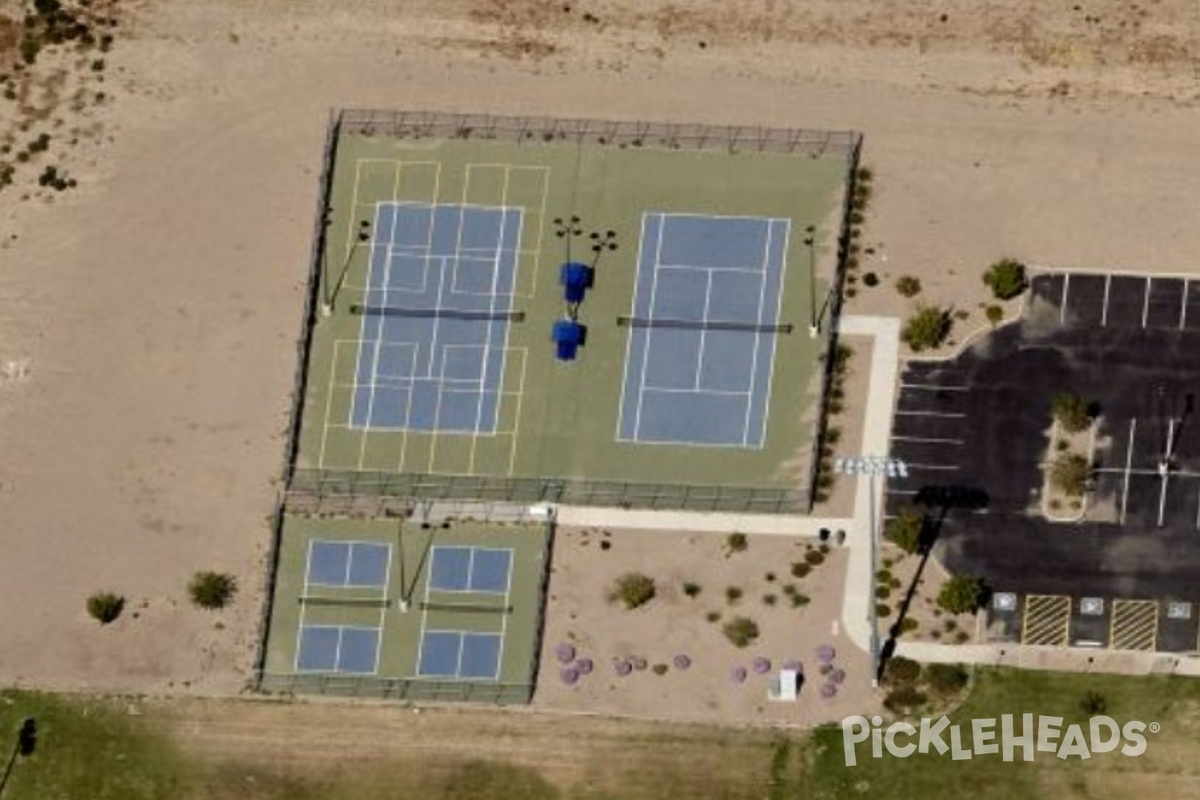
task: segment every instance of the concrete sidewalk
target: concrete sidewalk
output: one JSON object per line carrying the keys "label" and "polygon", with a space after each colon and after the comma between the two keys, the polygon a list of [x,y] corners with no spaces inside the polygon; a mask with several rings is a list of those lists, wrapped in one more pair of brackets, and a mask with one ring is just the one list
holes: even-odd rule
{"label": "concrete sidewalk", "polygon": [[818,518],[791,515],[641,510],[570,506],[556,506],[558,524],[575,527],[597,527],[673,531],[689,531],[719,533],[739,532],[749,534],[800,537],[818,537],[821,529],[825,528],[834,533],[838,530],[845,530],[849,538],[853,520],[842,518]]}

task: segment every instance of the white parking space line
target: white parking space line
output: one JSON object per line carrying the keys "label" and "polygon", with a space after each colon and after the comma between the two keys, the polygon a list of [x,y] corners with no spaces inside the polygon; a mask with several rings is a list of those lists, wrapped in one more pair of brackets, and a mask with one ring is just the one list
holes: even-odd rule
{"label": "white parking space line", "polygon": [[959,445],[964,444],[964,440],[951,438],[921,437],[903,436],[893,435],[891,440],[898,441],[924,443]]}
{"label": "white parking space line", "polygon": [[1107,313],[1109,301],[1112,275],[1106,273],[1105,278],[1105,284],[1103,300],[1101,323],[1102,327],[1106,326],[1107,320]]}
{"label": "white parking space line", "polygon": [[1146,286],[1145,290],[1143,311],[1141,328],[1146,328],[1148,321],[1148,316],[1151,288],[1151,283],[1152,279],[1148,277],[1146,280]]}
{"label": "white parking space line", "polygon": [[1136,417],[1130,420],[1130,430],[1123,486],[1120,514],[1119,521],[1121,525],[1125,523],[1129,489],[1130,472],[1132,460],[1136,427]]}
{"label": "white parking space line", "polygon": [[1195,527],[1200,530],[1200,492],[1198,492],[1197,503],[1197,509],[1196,522]]}
{"label": "white parking space line", "polygon": [[1188,303],[1189,285],[1189,281],[1185,278],[1183,283],[1183,287],[1181,303],[1181,312],[1179,326],[1179,330],[1184,330],[1186,325],[1186,320]]}
{"label": "white parking space line", "polygon": [[959,413],[924,411],[906,411],[898,410],[894,413],[899,416],[927,416],[945,418],[965,418],[967,414]]}
{"label": "white parking space line", "polygon": [[1165,504],[1169,479],[1169,473],[1162,476],[1160,497],[1157,526],[1162,528],[1164,524]]}
{"label": "white parking space line", "polygon": [[963,385],[918,384],[902,383],[900,385],[901,389],[939,391],[969,391],[970,387]]}
{"label": "white parking space line", "polygon": [[1070,273],[1064,273],[1063,290],[1060,308],[1060,325],[1065,324],[1065,314],[1067,303]]}
{"label": "white parking space line", "polygon": [[943,465],[921,464],[915,464],[910,462],[905,465],[911,470],[949,471],[957,471],[961,469],[960,466],[954,465]]}

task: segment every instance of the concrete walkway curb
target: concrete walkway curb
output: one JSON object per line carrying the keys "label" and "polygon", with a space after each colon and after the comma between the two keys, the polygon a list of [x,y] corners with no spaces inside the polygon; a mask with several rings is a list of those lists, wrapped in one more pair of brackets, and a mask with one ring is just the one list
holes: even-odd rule
{"label": "concrete walkway curb", "polygon": [[854,520],[842,518],[817,518],[791,515],[641,510],[570,506],[557,506],[556,520],[561,525],[576,527],[599,527],[670,531],[689,531],[715,533],[741,532],[746,534],[817,538],[822,527],[834,532],[846,529],[848,538]]}

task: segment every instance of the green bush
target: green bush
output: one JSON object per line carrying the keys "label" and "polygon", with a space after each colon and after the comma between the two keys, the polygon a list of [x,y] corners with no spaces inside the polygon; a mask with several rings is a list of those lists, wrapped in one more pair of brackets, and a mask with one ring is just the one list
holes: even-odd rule
{"label": "green bush", "polygon": [[788,595],[792,608],[799,608],[807,605],[811,602],[811,598],[807,595],[799,592],[795,592]]}
{"label": "green bush", "polygon": [[1078,433],[1084,431],[1092,424],[1092,414],[1089,405],[1084,399],[1076,395],[1064,393],[1056,396],[1052,401],[1051,408],[1054,418],[1063,429],[1070,433]]}
{"label": "green bush", "polygon": [[735,617],[724,625],[723,631],[728,640],[736,647],[745,648],[754,642],[759,637],[759,628],[753,620],[745,617]]}
{"label": "green bush", "polygon": [[993,294],[997,299],[1006,300],[1011,299],[1019,295],[1026,289],[1028,284],[1024,265],[1010,258],[1006,258],[993,264],[983,275],[983,281],[991,289]]}
{"label": "green bush", "polygon": [[726,542],[727,549],[729,553],[738,553],[743,552],[748,549],[748,541],[745,534],[736,532],[728,535]]}
{"label": "green bush", "polygon": [[639,607],[649,602],[656,594],[656,586],[653,579],[641,573],[627,573],[617,578],[611,594],[612,598],[620,601],[626,608],[631,610]]}
{"label": "green bush", "polygon": [[818,550],[811,550],[805,553],[805,560],[810,564],[815,566],[823,563],[825,559],[825,554]]}
{"label": "green bush", "polygon": [[946,611],[955,614],[975,612],[986,600],[988,593],[987,587],[981,579],[975,577],[962,575],[950,578],[942,587],[937,598],[937,605]]}
{"label": "green bush", "polygon": [[997,305],[988,305],[985,311],[986,317],[990,324],[994,327],[1002,321],[1004,313],[1002,307]]}
{"label": "green bush", "polygon": [[914,297],[920,293],[923,288],[919,279],[913,276],[905,275],[897,279],[895,285],[896,291],[904,297],[909,298]]}
{"label": "green bush", "polygon": [[1091,471],[1090,466],[1086,458],[1078,454],[1061,454],[1052,462],[1050,476],[1052,485],[1065,494],[1072,497],[1082,496],[1087,486]]}
{"label": "green bush", "polygon": [[930,690],[936,694],[943,695],[954,695],[961,691],[967,684],[969,675],[962,665],[933,663],[926,665],[923,670],[924,681]]}
{"label": "green bush", "polygon": [[886,600],[890,598],[891,590],[887,585],[876,585],[874,592],[876,598],[880,600]]}
{"label": "green bush", "polygon": [[881,568],[876,573],[876,579],[881,583],[887,583],[892,579],[893,575],[889,568]]}
{"label": "green bush", "polygon": [[884,707],[895,714],[902,714],[910,711],[924,704],[927,700],[926,695],[914,686],[906,685],[897,687],[888,693],[883,702]]}
{"label": "green bush", "polygon": [[863,284],[868,287],[876,287],[880,282],[878,275],[874,272],[868,272],[863,275]]}
{"label": "green bush", "polygon": [[918,622],[914,617],[908,616],[910,617],[904,617],[900,622],[900,631],[903,633],[910,633],[915,631],[920,627]]}
{"label": "green bush", "polygon": [[883,676],[884,682],[891,686],[913,685],[918,679],[921,672],[921,666],[917,661],[900,656],[895,656],[887,662]]}
{"label": "green bush", "polygon": [[891,607],[886,603],[876,603],[876,613],[879,618],[886,618],[890,616],[892,612]]}
{"label": "green bush", "polygon": [[702,589],[700,585],[694,582],[685,582],[682,588],[685,595],[690,598],[695,598],[701,593]]}
{"label": "green bush", "polygon": [[888,520],[884,529],[884,538],[895,544],[907,553],[915,553],[920,549],[923,543],[923,536],[925,523],[924,515],[914,508],[905,508],[896,516]]}
{"label": "green bush", "polygon": [[705,618],[709,623],[714,623],[720,620],[721,616],[720,612],[716,611],[711,611],[706,613]]}
{"label": "green bush", "polygon": [[940,346],[949,335],[951,327],[951,316],[944,310],[935,306],[922,306],[906,321],[902,333],[903,339],[915,353]]}
{"label": "green bush", "polygon": [[743,597],[743,590],[739,587],[731,586],[726,588],[725,593],[727,601],[731,604],[738,602]]}
{"label": "green bush", "polygon": [[103,625],[113,622],[121,615],[126,601],[123,597],[112,592],[96,592],[88,598],[86,604],[88,614]]}
{"label": "green bush", "polygon": [[193,603],[201,608],[213,610],[224,608],[231,600],[236,591],[236,580],[232,575],[219,573],[211,571],[201,571],[195,573],[188,587],[188,591]]}
{"label": "green bush", "polygon": [[791,572],[792,576],[801,579],[807,576],[811,571],[812,567],[808,563],[802,562],[796,562],[791,565]]}

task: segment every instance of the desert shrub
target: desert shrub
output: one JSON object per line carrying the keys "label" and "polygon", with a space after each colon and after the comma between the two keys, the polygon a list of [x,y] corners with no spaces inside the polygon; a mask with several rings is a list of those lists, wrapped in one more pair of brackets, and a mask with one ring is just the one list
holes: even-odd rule
{"label": "desert shrub", "polygon": [[876,287],[880,282],[878,275],[874,272],[868,272],[863,275],[863,284],[868,287]]}
{"label": "desert shrub", "polygon": [[759,637],[759,628],[753,620],[746,617],[735,617],[724,625],[723,630],[726,637],[735,647],[744,648],[753,643]]}
{"label": "desert shrub", "polygon": [[656,663],[651,669],[654,674],[661,676],[667,673],[669,668],[667,664],[663,663]]}
{"label": "desert shrub", "polygon": [[897,292],[904,297],[909,298],[914,297],[920,293],[923,288],[919,279],[913,276],[906,275],[896,279],[895,286]]}
{"label": "desert shrub", "polygon": [[121,596],[109,591],[101,591],[93,594],[87,599],[86,606],[88,614],[103,625],[113,622],[121,615],[126,600]]}
{"label": "desert shrub", "polygon": [[902,331],[902,338],[915,353],[940,346],[948,337],[951,329],[951,317],[945,310],[935,306],[921,306],[906,322]]}
{"label": "desert shrub", "polygon": [[1001,306],[995,305],[988,305],[985,311],[986,318],[993,327],[999,324],[1003,318],[1003,310]]}
{"label": "desert shrub", "polygon": [[903,714],[924,704],[927,699],[925,694],[915,687],[910,685],[897,687],[889,692],[882,704],[891,712],[897,714]]}
{"label": "desert shrub", "polygon": [[1076,433],[1084,431],[1091,425],[1092,419],[1091,410],[1087,401],[1077,395],[1065,393],[1054,397],[1051,407],[1054,418],[1063,429],[1071,433]]}
{"label": "desert shrub", "polygon": [[915,683],[920,676],[921,666],[917,661],[900,656],[896,656],[887,661],[883,676],[885,683],[892,686],[910,685]]}
{"label": "desert shrub", "polygon": [[937,599],[937,605],[946,611],[954,614],[975,612],[986,600],[988,592],[987,588],[982,579],[970,576],[960,575],[951,578],[943,585]]}
{"label": "desert shrub", "polygon": [[232,575],[210,571],[201,571],[194,574],[188,588],[189,595],[193,603],[198,607],[212,610],[224,608],[232,599],[236,591],[236,579]]}
{"label": "desert shrub", "polygon": [[887,583],[892,579],[893,575],[889,569],[885,568],[881,568],[876,573],[876,579],[881,583]]}
{"label": "desert shrub", "polygon": [[706,613],[705,618],[707,622],[712,623],[719,621],[721,617],[721,613],[717,611],[711,611]]}
{"label": "desert shrub", "polygon": [[900,631],[903,633],[910,633],[916,631],[919,627],[918,621],[912,617],[905,617],[900,622]]}
{"label": "desert shrub", "polygon": [[893,577],[887,581],[887,585],[892,589],[898,589],[902,586],[902,582],[899,578]]}
{"label": "desert shrub", "polygon": [[772,607],[776,605],[778,599],[776,595],[772,593],[768,593],[763,595],[762,600],[765,605]]}
{"label": "desert shrub", "polygon": [[725,589],[725,597],[730,604],[735,603],[741,599],[743,595],[743,591],[740,587],[730,586]]}
{"label": "desert shrub", "polygon": [[891,607],[886,603],[876,603],[876,613],[879,618],[886,618],[890,616],[892,612]]}
{"label": "desert shrub", "polygon": [[915,508],[905,508],[897,515],[886,522],[884,530],[884,538],[895,544],[907,553],[915,553],[921,548],[923,541],[924,523],[924,515]]}
{"label": "desert shrub", "polygon": [[688,597],[693,599],[701,593],[702,587],[698,584],[694,582],[684,582],[682,589],[684,594]]}
{"label": "desert shrub", "polygon": [[801,579],[807,576],[811,571],[812,567],[808,563],[802,562],[796,562],[791,565],[791,572],[792,576]]}
{"label": "desert shrub", "polygon": [[1051,464],[1050,478],[1053,486],[1069,496],[1081,496],[1085,491],[1090,474],[1090,465],[1084,456],[1077,454],[1061,454]]}
{"label": "desert shrub", "polygon": [[889,599],[891,592],[890,588],[885,585],[877,585],[874,591],[876,598],[880,600],[885,600]]}
{"label": "desert shrub", "polygon": [[926,665],[922,670],[924,682],[932,692],[942,695],[952,695],[958,693],[967,685],[969,675],[962,665],[934,663]]}
{"label": "desert shrub", "polygon": [[627,573],[617,578],[611,594],[612,598],[618,600],[628,609],[635,609],[649,602],[656,595],[656,587],[653,579],[641,573]]}
{"label": "desert shrub", "polygon": [[738,553],[743,552],[748,549],[748,541],[745,533],[735,533],[728,534],[726,542],[726,546],[729,553]]}
{"label": "desert shrub", "polygon": [[1024,291],[1028,285],[1024,265],[1011,258],[1006,258],[991,265],[983,276],[984,283],[989,286],[993,294],[997,299],[1006,300],[1016,297]]}
{"label": "desert shrub", "polygon": [[815,566],[823,563],[825,559],[825,555],[819,550],[812,550],[805,553],[805,560],[810,564]]}
{"label": "desert shrub", "polygon": [[800,608],[807,605],[811,602],[811,598],[807,594],[796,592],[789,595],[789,600],[792,608]]}

